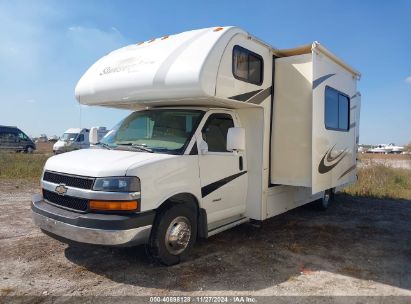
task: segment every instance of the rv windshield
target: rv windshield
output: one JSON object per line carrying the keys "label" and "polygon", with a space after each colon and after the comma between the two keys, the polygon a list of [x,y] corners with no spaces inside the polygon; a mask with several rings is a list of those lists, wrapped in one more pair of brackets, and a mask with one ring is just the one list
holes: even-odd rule
{"label": "rv windshield", "polygon": [[60,139],[60,140],[65,141],[74,141],[76,138],[78,134],[76,133],[64,133]]}
{"label": "rv windshield", "polygon": [[147,110],[134,112],[111,130],[101,141],[102,144],[114,149],[121,149],[150,152],[174,154],[182,154],[196,129],[204,113],[200,110],[166,109],[159,109],[157,110]]}

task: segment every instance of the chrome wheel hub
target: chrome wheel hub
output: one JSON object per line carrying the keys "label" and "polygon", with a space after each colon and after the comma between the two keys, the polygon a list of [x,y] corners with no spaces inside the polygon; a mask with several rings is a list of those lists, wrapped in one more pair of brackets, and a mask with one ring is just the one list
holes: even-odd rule
{"label": "chrome wheel hub", "polygon": [[180,254],[185,250],[189,243],[191,235],[191,226],[189,220],[183,216],[179,216],[172,221],[167,229],[165,237],[165,245],[167,249],[171,254],[176,255]]}

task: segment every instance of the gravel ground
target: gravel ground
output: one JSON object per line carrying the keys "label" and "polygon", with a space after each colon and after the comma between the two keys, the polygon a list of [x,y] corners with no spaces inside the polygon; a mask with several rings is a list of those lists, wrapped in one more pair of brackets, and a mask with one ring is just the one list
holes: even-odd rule
{"label": "gravel ground", "polygon": [[0,186],[0,295],[57,295],[255,295],[279,295],[283,296],[320,295],[382,296],[395,295],[411,296],[411,201],[381,200],[337,196],[334,205],[326,212],[313,211],[309,206],[304,206],[269,220],[260,229],[245,224],[200,242],[195,247],[189,261],[172,267],[165,267],[154,264],[146,255],[144,246],[124,249],[93,246],[76,246],[63,244],[43,234],[32,223],[30,216],[30,196],[39,191],[37,185],[31,184],[17,186],[3,181]]}

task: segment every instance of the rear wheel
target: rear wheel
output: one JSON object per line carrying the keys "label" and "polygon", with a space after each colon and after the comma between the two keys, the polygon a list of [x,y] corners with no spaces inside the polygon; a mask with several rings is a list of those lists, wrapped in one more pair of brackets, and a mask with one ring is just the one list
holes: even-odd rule
{"label": "rear wheel", "polygon": [[323,211],[328,209],[334,198],[334,193],[333,189],[329,189],[324,191],[323,197],[313,202],[314,207],[318,210],[322,210]]}
{"label": "rear wheel", "polygon": [[25,153],[31,153],[29,154],[33,153],[34,149],[30,146],[28,146],[27,148],[26,146]]}
{"label": "rear wheel", "polygon": [[166,265],[174,265],[186,259],[195,242],[197,233],[197,217],[193,209],[181,204],[175,204],[161,211],[156,220],[150,237],[149,246],[149,254],[157,261]]}

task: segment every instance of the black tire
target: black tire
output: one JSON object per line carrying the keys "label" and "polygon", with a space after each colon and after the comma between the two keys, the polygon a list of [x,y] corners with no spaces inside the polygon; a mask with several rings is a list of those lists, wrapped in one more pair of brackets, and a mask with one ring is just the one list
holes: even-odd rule
{"label": "black tire", "polygon": [[[148,245],[149,253],[154,260],[168,266],[177,264],[185,260],[188,256],[196,240],[197,232],[197,215],[194,208],[191,208],[183,204],[175,204],[162,210],[156,218],[150,237],[149,243]],[[173,241],[167,241],[174,237],[178,239],[173,244]],[[189,236],[187,239],[187,226],[189,229]],[[181,229],[184,232],[180,233]]]}
{"label": "black tire", "polygon": [[334,193],[333,189],[329,189],[324,191],[323,197],[313,202],[313,204],[314,208],[318,210],[323,211],[327,210],[331,203],[333,202],[334,198]]}
{"label": "black tire", "polygon": [[34,152],[34,148],[30,146],[27,146],[24,151],[24,153],[32,154]]}

